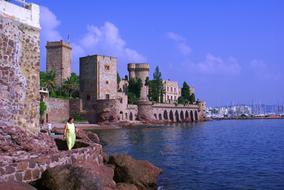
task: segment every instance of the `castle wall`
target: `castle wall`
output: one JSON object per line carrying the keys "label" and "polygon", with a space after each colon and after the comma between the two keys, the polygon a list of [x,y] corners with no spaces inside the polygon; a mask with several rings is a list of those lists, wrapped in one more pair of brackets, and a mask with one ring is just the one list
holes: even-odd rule
{"label": "castle wall", "polygon": [[117,115],[117,111],[116,100],[114,99],[111,99],[107,100],[98,100],[95,102],[94,109],[94,115],[93,119],[95,119],[91,122],[101,122],[108,121],[113,122],[118,120]]}
{"label": "castle wall", "polygon": [[98,77],[99,75],[98,82],[98,94],[97,99],[115,99],[117,95],[117,62],[116,58],[107,56],[97,56],[98,72]]}
{"label": "castle wall", "polygon": [[65,122],[68,120],[70,113],[70,109],[69,100],[60,99],[54,98],[49,98],[47,101],[47,106],[48,122],[51,123],[60,123]]}
{"label": "castle wall", "polygon": [[69,115],[74,117],[76,115],[80,115],[78,114],[82,113],[83,109],[82,99],[76,98],[78,99],[70,99],[69,102],[70,112],[69,110]]}
{"label": "castle wall", "polygon": [[0,2],[0,93],[0,125],[17,126],[24,128],[28,131],[33,132],[39,131],[39,101],[40,97],[39,92],[39,74],[40,52],[40,47],[39,42],[40,38],[39,17],[39,7],[32,3],[27,9],[2,0]]}
{"label": "castle wall", "polygon": [[96,72],[97,74],[97,68],[96,64],[95,64],[97,60],[96,56],[86,56],[88,57],[84,57],[80,58],[80,76],[79,74],[80,80],[80,97],[83,101],[83,109],[86,110],[90,110],[92,109],[97,96],[97,90],[96,86],[97,82],[97,77]]}
{"label": "castle wall", "polygon": [[[89,101],[93,102],[97,100],[111,99],[115,99],[117,94],[117,62],[116,58],[108,56],[92,55],[94,56],[89,56],[80,58],[80,85],[81,97],[84,102],[88,102]],[[86,107],[88,103],[84,103]]]}
{"label": "castle wall", "polygon": [[[203,111],[201,105],[192,104],[186,105],[165,104],[164,104],[154,104],[153,107],[153,117],[155,120],[159,120],[171,122],[187,122],[202,121],[205,119],[203,113]],[[201,104],[204,105],[205,107],[205,104]]]}

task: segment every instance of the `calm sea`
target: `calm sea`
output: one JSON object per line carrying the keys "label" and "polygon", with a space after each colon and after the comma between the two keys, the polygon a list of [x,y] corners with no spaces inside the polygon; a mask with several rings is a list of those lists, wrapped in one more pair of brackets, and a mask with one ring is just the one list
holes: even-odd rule
{"label": "calm sea", "polygon": [[129,154],[137,159],[146,159],[164,170],[159,179],[159,189],[172,190],[186,189],[193,190],[204,190],[208,189],[212,190],[233,189],[260,189],[267,190],[278,189],[284,190],[284,120],[231,120],[229,121],[213,121],[201,123],[173,125],[153,127],[140,127],[129,129],[107,130],[99,132],[99,136],[104,142],[104,150],[110,154],[116,152],[121,152]]}

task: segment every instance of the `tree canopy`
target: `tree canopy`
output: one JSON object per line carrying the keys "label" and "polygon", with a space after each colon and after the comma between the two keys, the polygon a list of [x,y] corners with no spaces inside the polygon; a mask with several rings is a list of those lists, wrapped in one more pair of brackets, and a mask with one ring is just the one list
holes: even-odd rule
{"label": "tree canopy", "polygon": [[191,103],[191,104],[195,102],[196,100],[195,98],[195,94],[190,92],[190,86],[185,82],[184,81],[183,86],[181,90],[181,95],[178,99],[178,103],[181,104],[186,104]]}
{"label": "tree canopy", "polygon": [[141,90],[142,86],[142,82],[141,79],[139,79],[133,78],[129,80],[129,83],[127,91],[128,99],[128,103],[131,104],[136,104],[138,100],[140,97]]}
{"label": "tree canopy", "polygon": [[165,92],[163,86],[162,74],[161,73],[158,66],[157,66],[153,74],[153,80],[147,80],[146,79],[145,84],[149,86],[149,99],[152,101],[159,102],[163,102],[163,96]]}

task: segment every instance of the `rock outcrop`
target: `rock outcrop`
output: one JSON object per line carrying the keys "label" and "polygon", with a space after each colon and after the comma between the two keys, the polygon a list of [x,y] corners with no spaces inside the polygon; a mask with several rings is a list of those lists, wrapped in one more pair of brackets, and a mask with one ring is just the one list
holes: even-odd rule
{"label": "rock outcrop", "polygon": [[36,190],[35,188],[28,184],[20,182],[4,182],[0,183],[0,189],[3,190]]}
{"label": "rock outcrop", "polygon": [[110,155],[109,162],[107,163],[114,165],[114,178],[115,182],[120,183],[124,183],[133,184],[140,190],[147,190],[156,189],[157,187],[157,179],[161,172],[161,169],[151,164],[150,162],[142,160],[136,160],[131,157],[131,156],[124,154],[115,154],[111,156]]}
{"label": "rock outcrop", "polygon": [[36,135],[29,133],[28,133],[21,128],[20,127],[4,126],[0,126],[0,156],[5,154],[6,156],[7,154],[12,156],[14,152],[21,151],[29,153],[49,153],[56,152],[57,150],[55,143],[51,137],[46,133],[39,133]]}
{"label": "rock outcrop", "polygon": [[99,190],[103,189],[105,190],[110,189],[115,189],[115,183],[113,180],[113,170],[105,166],[99,166],[95,163],[91,161],[82,161],[84,162],[79,162],[73,165],[65,165],[47,169],[42,175],[42,178],[35,183],[35,187],[39,190],[76,190],[80,189],[89,190]]}
{"label": "rock outcrop", "polygon": [[116,188],[118,188],[115,190],[138,190],[138,188],[133,184],[122,183],[118,183]]}

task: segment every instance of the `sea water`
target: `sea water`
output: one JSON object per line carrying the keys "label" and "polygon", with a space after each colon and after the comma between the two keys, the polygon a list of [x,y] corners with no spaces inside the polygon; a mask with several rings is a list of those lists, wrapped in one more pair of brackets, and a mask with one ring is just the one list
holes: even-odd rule
{"label": "sea water", "polygon": [[192,190],[196,189],[200,190],[245,189],[259,189],[267,190],[278,189],[284,190],[284,120],[226,120],[222,121],[211,121],[207,122],[160,126],[144,126],[132,128],[98,131],[99,135],[104,143],[104,150],[110,154],[119,152],[128,154],[132,156],[136,159],[148,160],[163,170],[158,182],[159,190],[180,190],[187,189]]}

